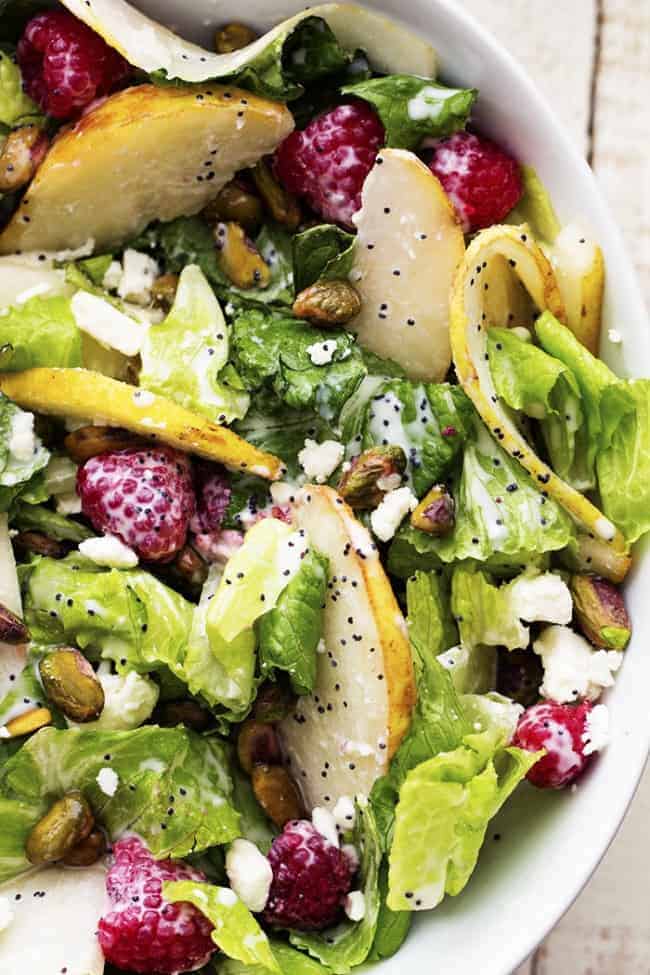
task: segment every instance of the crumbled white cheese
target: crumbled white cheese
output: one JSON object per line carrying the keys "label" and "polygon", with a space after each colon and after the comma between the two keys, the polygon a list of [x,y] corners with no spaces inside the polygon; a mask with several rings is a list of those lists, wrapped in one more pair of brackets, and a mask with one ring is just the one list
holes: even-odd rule
{"label": "crumbled white cheese", "polygon": [[111,535],[106,536],[93,538],[82,541],[79,545],[79,552],[98,565],[119,569],[134,568],[138,563],[138,555],[115,536]]}
{"label": "crumbled white cheese", "polygon": [[[79,725],[67,722],[84,731],[129,731],[139,727],[150,717],[157,702],[159,694],[158,684],[148,678],[133,671],[121,675],[99,672],[98,677],[104,692],[104,706],[98,720]],[[91,622],[93,616],[101,617],[105,609],[94,600],[86,600],[85,608]]]}
{"label": "crumbled white cheese", "polygon": [[126,356],[134,356],[139,353],[148,328],[146,324],[137,322],[116,308],[106,300],[88,292],[79,291],[71,298],[71,309],[79,329],[92,337],[103,346],[114,349]]}
{"label": "crumbled white cheese", "polygon": [[324,365],[331,362],[337,345],[336,340],[329,340],[319,343],[315,343],[307,347],[307,351],[313,364],[318,365]]}
{"label": "crumbled white cheese", "polygon": [[591,712],[587,715],[585,731],[582,736],[582,740],[584,744],[583,753],[587,755],[600,751],[608,745],[609,741],[609,713],[608,709],[605,705],[599,704],[594,707]]}
{"label": "crumbled white cheese", "polygon": [[337,441],[327,440],[320,444],[313,440],[306,438],[304,448],[299,452],[298,459],[308,479],[312,480],[319,484],[325,483],[329,477],[343,460],[345,449],[343,445]]}
{"label": "crumbled white cheese", "polygon": [[20,306],[33,298],[47,294],[52,291],[52,285],[48,282],[41,282],[23,291],[15,297],[14,304]]}
{"label": "crumbled white cheese", "polygon": [[219,903],[227,907],[234,907],[238,900],[237,895],[232,890],[225,888],[221,888],[217,896]]}
{"label": "crumbled white cheese", "polygon": [[349,893],[346,897],[344,903],[344,909],[345,913],[349,919],[355,922],[361,921],[365,915],[365,900],[363,892],[357,890]]}
{"label": "crumbled white cheese", "polygon": [[330,811],[323,807],[315,807],[312,812],[312,822],[315,829],[332,845],[339,847],[339,838],[334,817]]}
{"label": "crumbled white cheese", "polygon": [[355,805],[351,798],[347,796],[341,796],[338,800],[333,810],[333,814],[336,824],[343,832],[347,832],[354,828],[355,822]]}
{"label": "crumbled white cheese", "polygon": [[102,285],[105,290],[112,291],[117,291],[122,277],[123,270],[120,262],[113,260],[109,266],[102,280]]}
{"label": "crumbled white cheese", "polygon": [[381,541],[389,541],[394,535],[406,515],[417,507],[418,500],[407,486],[388,492],[379,505],[371,514],[371,526],[374,533]]}
{"label": "crumbled white cheese", "polygon": [[295,497],[296,489],[294,485],[286,482],[276,482],[271,485],[270,490],[271,497],[274,504],[282,506],[291,503],[291,499]]}
{"label": "crumbled white cheese", "polygon": [[0,933],[7,929],[14,919],[15,915],[11,908],[9,898],[5,896],[0,896]]}
{"label": "crumbled white cheese", "polygon": [[534,576],[523,574],[509,586],[512,608],[517,617],[528,622],[538,621],[562,624],[568,624],[572,618],[573,608],[570,590],[560,575],[551,572],[547,572]]}
{"label": "crumbled white cheese", "polygon": [[61,514],[66,515],[81,514],[81,497],[75,492],[67,492],[56,496],[56,511]]}
{"label": "crumbled white cheese", "polygon": [[611,343],[616,344],[620,344],[623,340],[621,335],[619,331],[613,328],[608,330],[608,338]]}
{"label": "crumbled white cheese", "polygon": [[233,890],[248,909],[254,913],[260,913],[266,905],[273,877],[272,869],[268,860],[259,850],[255,844],[245,839],[235,839],[231,845],[226,856],[226,872]]}
{"label": "crumbled white cheese", "polygon": [[99,772],[96,777],[97,784],[102,792],[109,797],[113,797],[117,790],[119,783],[119,777],[115,771],[109,767],[103,767]]}
{"label": "crumbled white cheese", "polygon": [[148,304],[151,298],[151,289],[153,284],[160,272],[157,262],[147,254],[128,248],[123,255],[123,272],[117,288],[119,296],[142,305]]}
{"label": "crumbled white cheese", "polygon": [[398,473],[393,473],[380,477],[377,481],[377,487],[382,491],[388,492],[393,491],[400,487],[402,480],[402,476]]}
{"label": "crumbled white cheese", "polygon": [[544,680],[539,691],[544,697],[563,703],[567,703],[582,699],[596,700],[604,687],[608,687],[614,684],[613,674],[619,669],[623,658],[621,653],[614,651],[596,650],[581,636],[564,626],[554,625],[545,628],[533,645],[534,651],[541,656],[544,669]]}
{"label": "crumbled white cheese", "polygon": [[36,438],[34,432],[34,414],[27,412],[19,411],[12,416],[8,444],[10,454],[19,462],[27,462],[33,457],[36,447]]}

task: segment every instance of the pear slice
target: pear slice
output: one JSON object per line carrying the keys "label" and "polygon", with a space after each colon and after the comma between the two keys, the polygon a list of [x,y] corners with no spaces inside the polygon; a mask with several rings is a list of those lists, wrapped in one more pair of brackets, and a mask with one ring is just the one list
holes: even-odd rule
{"label": "pear slice", "polygon": [[367,52],[374,68],[381,73],[412,73],[432,78],[435,73],[435,55],[431,46],[417,35],[378,13],[354,4],[329,3],[308,8],[276,26],[246,48],[227,54],[219,55],[188,42],[146,16],[124,0],[63,0],[64,6],[104,38],[108,44],[116,49],[133,65],[147,72],[164,71],[168,77],[189,82],[201,82],[216,78],[223,79],[236,73],[252,60],[288,36],[303,19],[314,16],[325,19],[344,48],[351,51],[361,48]]}
{"label": "pear slice", "polygon": [[145,437],[223,464],[232,469],[249,473],[271,480],[279,479],[284,469],[278,458],[253,446],[227,428],[219,426],[163,397],[91,371],[82,369],[35,368],[27,371],[11,374],[0,374],[0,391],[22,407],[40,413],[58,415],[126,429]]}
{"label": "pear slice", "polygon": [[596,357],[599,351],[605,276],[605,267],[602,250],[577,224],[568,224],[560,231],[553,244],[547,248],[546,252],[553,268],[566,310],[567,324],[578,339]]}
{"label": "pear slice", "polygon": [[0,886],[0,898],[7,898],[13,918],[6,929],[0,933],[0,970],[6,975],[33,975],[59,975],[63,971],[75,975],[102,975],[106,963],[96,934],[98,922],[104,911],[106,900],[105,881],[106,873],[104,867],[98,864],[84,869],[68,869],[57,866],[24,874]]}
{"label": "pear slice", "polygon": [[294,512],[298,527],[306,530],[312,545],[330,559],[330,571],[316,683],[313,695],[301,697],[292,712],[279,727],[289,767],[301,789],[308,810],[320,806],[332,808],[341,796],[368,795],[375,780],[387,771],[389,762],[407,731],[416,694],[410,649],[405,623],[370,536],[336,492],[325,486],[306,486],[297,497]]}
{"label": "pear slice", "polygon": [[361,209],[354,219],[358,233],[350,279],[362,298],[362,311],[347,327],[357,334],[361,344],[379,356],[397,361],[411,379],[437,382],[443,380],[451,361],[449,333],[449,297],[454,273],[464,254],[464,238],[452,206],[439,181],[413,153],[397,149],[383,149],[364,184]]}
{"label": "pear slice", "polygon": [[456,277],[451,302],[451,337],[454,363],[459,380],[489,430],[503,448],[523,466],[543,490],[566,509],[578,526],[607,545],[620,565],[619,569],[624,575],[629,565],[628,547],[621,533],[589,500],[561,479],[537,455],[516,426],[510,414],[497,397],[491,375],[487,353],[486,329],[492,324],[487,313],[485,296],[489,291],[489,281],[483,277],[496,261],[507,260],[508,273],[515,273],[526,289],[538,312],[547,309],[561,322],[566,322],[566,312],[552,267],[525,225],[518,226],[494,226],[478,234],[471,243]]}
{"label": "pear slice", "polygon": [[108,250],[134,236],[154,219],[167,220],[199,212],[237,170],[248,167],[275,148],[293,129],[293,118],[286,107],[235,89],[218,86],[200,89],[143,85],[114,94],[60,136],[53,143],[12,220],[0,236],[0,253],[69,249],[92,239],[97,251]]}
{"label": "pear slice", "polygon": [[0,512],[0,603],[16,615],[22,616],[22,605],[15,560],[8,527],[8,515]]}

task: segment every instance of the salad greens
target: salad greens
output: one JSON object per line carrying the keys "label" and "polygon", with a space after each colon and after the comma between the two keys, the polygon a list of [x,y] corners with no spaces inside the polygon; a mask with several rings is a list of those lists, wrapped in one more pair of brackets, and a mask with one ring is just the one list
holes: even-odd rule
{"label": "salad greens", "polygon": [[295,291],[298,293],[313,284],[318,280],[327,280],[346,279],[352,270],[355,236],[332,224],[321,224],[296,234],[293,239],[293,258]]}
{"label": "salad greens", "polygon": [[34,296],[21,305],[12,306],[0,318],[0,347],[10,346],[12,355],[7,364],[3,364],[3,371],[19,371],[36,367],[82,367],[82,338],[71,310],[69,299],[63,296],[45,297]]}

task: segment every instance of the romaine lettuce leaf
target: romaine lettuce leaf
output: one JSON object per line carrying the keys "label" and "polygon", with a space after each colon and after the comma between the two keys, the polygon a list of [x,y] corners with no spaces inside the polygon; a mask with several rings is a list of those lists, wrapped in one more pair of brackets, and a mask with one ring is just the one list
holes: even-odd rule
{"label": "romaine lettuce leaf", "polygon": [[[270,939],[271,949],[280,966],[283,975],[330,975],[330,970],[305,954],[278,940]],[[214,970],[217,975],[265,975],[269,970],[260,965],[251,965],[232,959],[224,959],[217,962]]]}
{"label": "romaine lettuce leaf", "polygon": [[341,92],[368,101],[376,110],[386,130],[386,145],[415,151],[425,138],[439,138],[448,136],[465,127],[473,104],[478,94],[476,89],[451,89],[439,84],[432,79],[402,74],[374,78],[343,87]]}
{"label": "romaine lettuce leaf", "polygon": [[13,59],[6,53],[0,50],[0,126],[12,128],[22,125],[44,121],[38,106],[23,92],[22,78],[20,69]]}
{"label": "romaine lettuce leaf", "polygon": [[487,341],[490,369],[497,393],[507,405],[533,419],[539,420],[553,470],[563,479],[579,490],[584,491],[594,487],[595,481],[593,466],[589,466],[587,433],[578,384],[572,372],[561,362],[530,343],[521,339],[508,328],[489,328]]}
{"label": "romaine lettuce leaf", "polygon": [[375,939],[380,903],[378,877],[382,855],[379,835],[371,804],[365,800],[357,802],[357,814],[353,842],[360,854],[359,885],[364,895],[365,911],[363,919],[357,922],[346,920],[322,933],[292,932],[289,939],[294,946],[307,951],[330,969],[336,975],[345,975],[354,967],[361,964],[367,959]]}
{"label": "romaine lettuce leaf", "polygon": [[[319,329],[301,320],[273,315],[258,309],[250,309],[242,312],[234,319],[232,335],[232,351],[233,363],[248,390],[271,389],[282,402],[295,409],[316,409],[325,420],[330,421],[337,417],[343,405],[357,388],[366,371],[353,336],[343,330]],[[310,346],[325,341],[336,342],[331,363],[324,365],[314,365],[308,350]]]}
{"label": "romaine lettuce leaf", "polygon": [[530,639],[529,629],[520,621],[510,597],[511,590],[508,585],[496,587],[485,574],[474,567],[457,566],[454,570],[452,578],[452,610],[459,627],[461,642],[468,649],[489,652],[486,648],[502,645],[510,650],[527,647]]}
{"label": "romaine lettuce leaf", "polygon": [[548,192],[533,167],[523,164],[520,168],[523,186],[523,195],[516,207],[507,216],[504,222],[510,224],[518,226],[523,223],[527,223],[534,236],[540,241],[550,244],[554,242],[560,230],[560,225]]}
{"label": "romaine lettuce leaf", "polygon": [[420,497],[435,483],[445,478],[463,446],[467,434],[471,431],[474,412],[471,403],[459,386],[448,384],[422,384],[394,377],[390,378],[378,373],[382,368],[382,361],[374,361],[372,374],[367,376],[345,406],[339,419],[348,458],[376,444],[397,445],[403,449],[408,461],[407,474],[415,493]]}
{"label": "romaine lettuce leaf", "polygon": [[223,954],[249,965],[260,965],[263,970],[281,975],[282,971],[272,951],[266,935],[244,903],[228,888],[192,881],[164,882],[163,889],[163,898],[171,903],[184,902],[191,903],[215,925],[211,937]]}
{"label": "romaine lettuce leaf", "polygon": [[[0,393],[0,510],[6,511],[12,502],[25,491],[42,485],[42,472],[47,465],[51,454],[43,445],[38,437],[33,436],[33,415],[24,411]],[[41,500],[37,493],[36,500]]]}
{"label": "romaine lettuce leaf", "polygon": [[[609,445],[598,454],[597,461],[598,484],[604,513],[616,524],[629,542],[633,542],[650,530],[650,380],[629,380],[624,386],[634,402],[635,411],[623,417]],[[603,410],[608,413],[608,389],[603,395]]]}
{"label": "romaine lettuce leaf", "polygon": [[[29,810],[33,811],[32,825],[60,795],[78,788],[88,800],[99,823],[106,828],[111,838],[117,838],[127,830],[138,833],[157,857],[182,856],[228,842],[239,835],[239,818],[229,801],[232,788],[224,746],[214,738],[203,738],[182,727],[164,728],[146,726],[129,732],[114,732],[44,729],[34,735],[0,768],[0,796],[7,807],[3,825],[19,821],[23,844],[28,831]],[[113,797],[102,791],[97,780],[100,770],[109,766],[118,775],[118,785]]]}
{"label": "romaine lettuce leaf", "polygon": [[11,307],[0,318],[0,347],[11,346],[13,351],[10,360],[2,366],[4,371],[15,372],[37,367],[69,367],[74,368],[82,366],[82,338],[71,310],[69,298],[61,296],[45,298],[36,296],[19,305]]}
{"label": "romaine lettuce leaf", "polygon": [[277,832],[267,817],[254,794],[250,778],[241,769],[237,761],[232,758],[230,766],[233,783],[232,804],[240,816],[240,833],[242,837],[254,843],[263,854],[267,855]]}
{"label": "romaine lettuce leaf", "polygon": [[[243,420],[237,422],[233,428],[242,438],[261,449],[280,457],[287,468],[288,477],[292,479],[297,477],[301,472],[298,455],[303,448],[307,438],[322,442],[328,439],[336,439],[333,430],[318,414],[309,410],[292,410],[281,403],[272,395],[256,394],[253,406]],[[260,496],[268,494],[268,484],[257,478]],[[239,503],[236,507],[234,496],[233,503],[228,507],[232,510],[241,510],[245,504]],[[242,482],[241,475],[236,481],[233,477],[233,488]],[[248,491],[247,496],[254,492]]]}
{"label": "romaine lettuce leaf", "polygon": [[295,575],[280,595],[274,608],[261,617],[258,624],[259,652],[262,675],[270,675],[276,670],[287,671],[295,694],[310,694],[315,685],[317,666],[317,646],[322,636],[323,616],[328,577],[328,558],[315,550],[309,550]]}
{"label": "romaine lettuce leaf", "polygon": [[380,907],[377,923],[377,930],[370,954],[367,962],[379,962],[391,957],[398,951],[408,936],[412,921],[412,913],[408,911],[393,911],[387,906],[388,886],[388,866],[386,860],[383,860],[379,875]]}
{"label": "romaine lettuce leaf", "polygon": [[297,293],[319,280],[347,279],[352,269],[355,237],[333,224],[322,224],[308,229],[293,237],[293,257],[295,288]]}
{"label": "romaine lettuce leaf", "polygon": [[249,397],[244,391],[224,382],[220,374],[228,358],[228,329],[219,304],[207,280],[197,265],[189,265],[182,272],[173,306],[166,319],[161,324],[150,326],[141,348],[142,368],[139,379],[140,386],[174,401],[192,411],[220,423],[228,423],[245,415],[249,404]]}
{"label": "romaine lettuce leaf", "polygon": [[9,799],[0,795],[0,814],[2,825],[0,832],[0,883],[10,879],[24,872],[33,868],[25,853],[25,843],[30,831],[43,814],[40,804],[29,802],[23,802],[16,799]]}
{"label": "romaine lettuce leaf", "polygon": [[82,524],[41,504],[30,504],[19,501],[12,510],[11,517],[12,526],[21,531],[34,531],[41,532],[57,540],[73,542],[77,543],[94,536],[94,532]]}

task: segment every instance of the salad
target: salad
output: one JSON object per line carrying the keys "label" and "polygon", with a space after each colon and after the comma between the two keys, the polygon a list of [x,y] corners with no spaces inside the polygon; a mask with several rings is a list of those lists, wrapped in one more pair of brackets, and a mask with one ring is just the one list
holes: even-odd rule
{"label": "salad", "polygon": [[609,717],[601,696],[613,684],[632,633],[622,586],[633,561],[632,545],[650,529],[650,381],[618,378],[598,356],[601,345],[622,340],[615,328],[600,336],[605,267],[600,247],[578,223],[560,224],[538,174],[472,123],[478,90],[448,87],[436,77],[436,54],[426,42],[365,8],[333,3],[303,12],[260,36],[240,22],[219,27],[212,51],[190,44],[120,0],[0,0],[0,968],[4,975],[107,975],[201,971],[213,975],[335,975],[394,956],[408,936],[412,917],[462,892],[472,875],[492,820],[517,787],[561,790],[572,785],[607,744]]}

